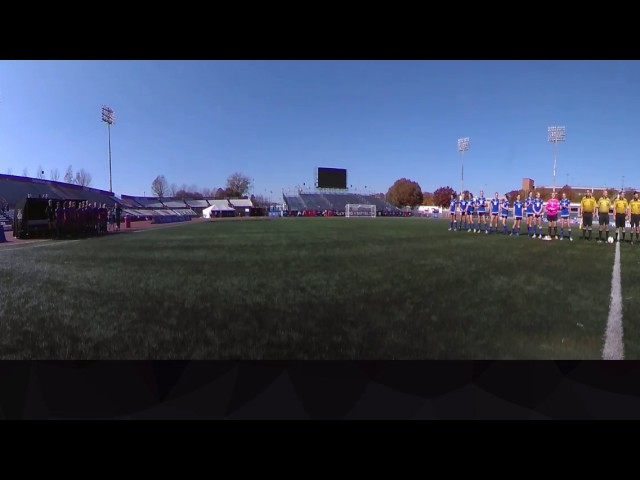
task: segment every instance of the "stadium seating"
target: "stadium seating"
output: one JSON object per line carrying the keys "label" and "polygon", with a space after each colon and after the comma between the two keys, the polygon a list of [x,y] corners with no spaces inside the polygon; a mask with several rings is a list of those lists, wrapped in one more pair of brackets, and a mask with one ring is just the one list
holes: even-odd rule
{"label": "stadium seating", "polygon": [[384,200],[371,195],[362,195],[354,193],[301,193],[297,195],[282,195],[289,211],[306,211],[315,210],[322,211],[326,210],[339,211],[345,211],[345,204],[371,204],[376,206],[376,210],[381,211],[399,211],[399,209]]}

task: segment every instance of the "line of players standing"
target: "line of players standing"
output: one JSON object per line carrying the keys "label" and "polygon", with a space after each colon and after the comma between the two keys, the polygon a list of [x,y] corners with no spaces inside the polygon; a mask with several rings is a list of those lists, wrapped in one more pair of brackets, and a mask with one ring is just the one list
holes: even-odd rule
{"label": "line of players standing", "polygon": [[85,202],[66,201],[62,202],[58,201],[54,204],[50,199],[45,210],[47,216],[50,235],[59,238],[69,235],[74,236],[100,235],[109,231],[120,230],[122,208],[117,203],[110,209],[104,204]]}
{"label": "line of players standing", "polygon": [[[508,196],[504,195],[500,198],[498,192],[494,193],[494,198],[486,199],[482,190],[479,196],[475,197],[470,193],[468,197],[463,194],[459,201],[453,193],[450,202],[450,231],[465,230],[469,232],[480,233],[484,231],[485,234],[498,233],[499,220],[502,226],[502,234],[520,236],[521,222],[526,215],[527,235],[532,238],[542,238],[542,218],[546,212],[548,223],[548,236],[562,240],[564,236],[564,229],[567,228],[568,237],[572,242],[571,226],[569,221],[570,213],[570,201],[563,192],[562,199],[558,200],[555,191],[546,203],[541,198],[539,191],[535,195],[531,191],[523,202],[520,195],[517,195],[512,209]],[[511,209],[514,221],[510,232],[508,230],[507,221]],[[560,215],[561,230],[559,238],[557,223]],[[474,215],[477,215],[477,225],[474,221]]]}
{"label": "line of players standing", "polygon": [[[470,193],[468,197],[463,194],[459,201],[453,193],[450,202],[450,226],[449,231],[464,230],[477,233],[484,231],[485,234],[498,233],[498,219],[501,218],[502,234],[508,234],[507,221],[510,209],[512,210],[514,221],[509,235],[519,236],[522,218],[526,214],[528,237],[542,239],[542,217],[546,213],[548,224],[547,238],[563,240],[566,226],[569,240],[573,241],[570,220],[570,201],[563,191],[561,200],[557,199],[555,191],[551,194],[551,198],[544,202],[539,191],[534,195],[531,191],[523,203],[518,193],[512,209],[506,194],[500,199],[497,191],[490,201],[484,197],[482,190],[477,198]],[[632,201],[628,203],[621,190],[613,202],[609,199],[607,190],[604,190],[601,199],[597,202],[592,197],[589,189],[580,204],[579,215],[581,217],[582,239],[591,239],[593,212],[599,212],[599,242],[603,241],[602,236],[604,227],[608,238],[609,226],[609,207],[613,205],[616,224],[616,241],[619,241],[619,230],[622,230],[622,241],[626,240],[626,221],[631,223],[631,234],[630,243],[633,244],[633,234],[636,233],[636,240],[640,242],[640,201],[637,190]],[[559,237],[557,225],[558,217],[560,215],[561,231]],[[475,213],[477,217],[477,224],[473,222]]]}

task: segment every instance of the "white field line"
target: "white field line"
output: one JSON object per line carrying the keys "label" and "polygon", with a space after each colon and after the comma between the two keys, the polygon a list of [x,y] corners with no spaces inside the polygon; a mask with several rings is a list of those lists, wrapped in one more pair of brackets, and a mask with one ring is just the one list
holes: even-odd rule
{"label": "white field line", "polygon": [[620,257],[620,243],[616,242],[616,247],[612,278],[610,307],[606,330],[605,344],[603,351],[603,360],[620,360],[624,359],[622,316],[621,276]]}

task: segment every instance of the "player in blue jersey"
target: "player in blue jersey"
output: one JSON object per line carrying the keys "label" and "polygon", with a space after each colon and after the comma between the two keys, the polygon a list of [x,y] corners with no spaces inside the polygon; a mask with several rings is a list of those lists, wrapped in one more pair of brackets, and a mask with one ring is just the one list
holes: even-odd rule
{"label": "player in blue jersey", "polygon": [[467,219],[466,215],[467,203],[466,195],[464,193],[460,195],[459,208],[460,219],[459,223],[458,230],[467,230]]}
{"label": "player in blue jersey", "polygon": [[519,236],[521,224],[521,222],[523,215],[524,205],[521,200],[521,196],[518,194],[514,203],[513,213],[514,215],[514,223],[512,227],[512,230],[510,235],[514,235]]}
{"label": "player in blue jersey", "polygon": [[503,229],[502,233],[505,235],[507,234],[507,221],[510,205],[510,203],[507,195],[506,195],[502,197],[501,204],[501,211],[500,209],[502,225]]}
{"label": "player in blue jersey", "polygon": [[447,230],[452,231],[457,229],[457,221],[456,214],[458,202],[455,193],[452,193],[450,197],[450,228]]}
{"label": "player in blue jersey", "polygon": [[494,227],[497,234],[498,228],[498,217],[499,213],[500,201],[498,192],[495,192],[494,197],[490,201],[490,224],[489,233],[494,232]]}
{"label": "player in blue jersey", "polygon": [[533,203],[534,221],[533,238],[536,238],[536,235],[540,240],[542,237],[542,223],[543,207],[544,203],[541,197],[540,192],[537,192]]}
{"label": "player in blue jersey", "polygon": [[560,202],[561,233],[560,240],[563,240],[564,236],[564,227],[566,223],[568,230],[569,240],[572,241],[572,236],[570,222],[570,201],[567,197],[566,192],[563,192]]}
{"label": "player in blue jersey", "polygon": [[473,232],[475,228],[474,225],[474,211],[476,202],[472,193],[470,191],[469,195],[469,199],[467,205],[467,209],[466,214],[468,223],[468,227],[467,232]]}
{"label": "player in blue jersey", "polygon": [[[484,191],[480,191],[480,196],[476,198],[476,204],[478,212],[478,227],[475,233],[480,233],[481,230],[484,230],[487,235],[488,233],[488,229],[485,215],[487,199],[484,196]],[[482,227],[484,224],[484,228]]]}
{"label": "player in blue jersey", "polygon": [[533,232],[533,227],[532,225],[534,216],[533,207],[533,203],[534,199],[533,195],[533,191],[529,191],[528,195],[524,202],[526,214],[527,222],[527,232],[528,236],[531,236]]}

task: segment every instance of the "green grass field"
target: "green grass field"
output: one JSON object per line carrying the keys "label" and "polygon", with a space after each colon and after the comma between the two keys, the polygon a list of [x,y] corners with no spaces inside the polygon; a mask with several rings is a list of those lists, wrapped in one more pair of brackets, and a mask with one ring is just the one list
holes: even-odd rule
{"label": "green grass field", "polygon": [[[576,240],[562,242],[447,231],[448,221],[413,218],[287,218],[270,220],[205,222],[93,239],[13,246],[0,249],[0,359],[592,359],[601,358],[608,313],[614,246]],[[621,245],[624,319],[625,358],[640,358],[639,327],[634,322],[640,303],[634,285],[640,273],[640,246]]]}

